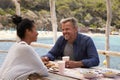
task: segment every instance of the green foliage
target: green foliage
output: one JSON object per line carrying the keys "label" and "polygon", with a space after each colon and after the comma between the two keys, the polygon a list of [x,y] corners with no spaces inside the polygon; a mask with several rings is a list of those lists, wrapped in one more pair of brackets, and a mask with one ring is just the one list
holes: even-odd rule
{"label": "green foliage", "polygon": [[43,17],[48,17],[50,14],[51,13],[45,10],[41,10],[40,12],[39,10],[39,15]]}
{"label": "green foliage", "polygon": [[78,23],[78,27],[83,27],[86,26],[81,23]]}
{"label": "green foliage", "polygon": [[112,7],[113,12],[114,10],[118,10],[120,6],[120,0],[111,0],[113,6]]}
{"label": "green foliage", "polygon": [[6,13],[1,7],[0,10],[0,15],[5,15]]}
{"label": "green foliage", "polygon": [[85,14],[86,14],[82,8],[80,8],[74,11],[74,15],[78,20],[82,20],[84,18]]}
{"label": "green foliage", "polygon": [[93,17],[88,13],[84,18],[85,20],[90,21]]}
{"label": "green foliage", "polygon": [[120,0],[112,0],[112,26],[114,26],[119,29],[120,29],[120,7],[119,9],[120,5]]}
{"label": "green foliage", "polygon": [[96,27],[96,25],[92,24],[91,23],[90,27],[95,29]]}
{"label": "green foliage", "polygon": [[42,9],[49,10],[49,1],[47,0],[22,0],[21,2],[21,6],[27,9],[34,10],[32,11],[37,10],[38,11]]}
{"label": "green foliage", "polygon": [[23,13],[25,13],[29,10],[24,8],[25,7],[21,7],[21,12]]}
{"label": "green foliage", "polygon": [[72,1],[70,0],[66,0],[60,1],[62,0],[57,0],[56,3],[56,5],[57,7],[62,6],[68,6],[69,1]]}
{"label": "green foliage", "polygon": [[57,10],[58,14],[62,17],[64,18],[67,17],[71,16],[71,11],[69,7],[67,6],[60,6]]}
{"label": "green foliage", "polygon": [[6,8],[6,13],[8,13],[12,15],[16,14],[15,13],[15,10],[10,8],[8,8],[7,10]]}
{"label": "green foliage", "polygon": [[0,0],[0,8],[4,9],[9,8],[13,8],[14,7],[13,4],[12,0]]}
{"label": "green foliage", "polygon": [[[106,6],[106,1],[104,0],[61,0],[63,1],[59,0],[55,0],[56,2],[56,13],[58,22],[62,19],[60,18],[70,17],[72,16],[78,19],[79,24],[82,26],[99,27],[105,27],[102,25],[105,25],[107,17]],[[34,11],[33,12],[38,15],[39,15],[38,17],[42,16],[43,17],[49,17],[50,13],[49,0],[21,0],[20,5],[21,3],[21,11],[23,16],[28,10]],[[112,21],[111,25],[117,27],[115,28],[120,28],[120,9],[119,11],[120,4],[120,0],[111,0],[112,6]],[[15,7],[13,3],[12,4],[11,0],[0,0],[0,15],[11,14],[15,14]]]}

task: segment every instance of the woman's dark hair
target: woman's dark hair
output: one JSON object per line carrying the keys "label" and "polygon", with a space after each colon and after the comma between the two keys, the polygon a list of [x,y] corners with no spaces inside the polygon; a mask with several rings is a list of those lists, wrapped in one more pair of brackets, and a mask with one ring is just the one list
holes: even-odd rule
{"label": "woman's dark hair", "polygon": [[23,18],[17,15],[13,15],[12,18],[12,22],[17,26],[16,30],[17,28],[17,34],[22,40],[25,36],[25,33],[26,29],[31,30],[32,30],[33,24],[34,26],[34,21],[32,20],[26,19],[28,18],[22,19]]}

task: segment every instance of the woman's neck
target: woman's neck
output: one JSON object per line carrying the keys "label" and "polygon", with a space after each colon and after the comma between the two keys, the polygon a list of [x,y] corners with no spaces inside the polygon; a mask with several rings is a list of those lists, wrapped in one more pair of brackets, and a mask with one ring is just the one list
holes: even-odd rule
{"label": "woman's neck", "polygon": [[22,39],[20,40],[26,42],[29,46],[31,43],[32,42],[28,39]]}

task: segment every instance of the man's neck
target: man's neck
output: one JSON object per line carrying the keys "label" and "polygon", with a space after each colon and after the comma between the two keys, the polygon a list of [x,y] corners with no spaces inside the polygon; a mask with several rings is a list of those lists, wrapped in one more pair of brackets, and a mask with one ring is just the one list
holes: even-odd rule
{"label": "man's neck", "polygon": [[74,37],[69,40],[68,39],[68,43],[72,44],[73,42],[74,44],[75,39],[76,41],[77,35],[77,33]]}

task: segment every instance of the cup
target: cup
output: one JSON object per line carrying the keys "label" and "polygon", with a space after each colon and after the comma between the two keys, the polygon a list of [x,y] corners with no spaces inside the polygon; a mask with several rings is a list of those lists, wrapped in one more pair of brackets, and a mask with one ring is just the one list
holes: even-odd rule
{"label": "cup", "polygon": [[65,61],[58,61],[57,64],[58,62],[58,66],[59,72],[60,74],[64,74],[65,65]]}
{"label": "cup", "polygon": [[62,59],[64,61],[69,61],[70,57],[68,56],[63,56]]}

